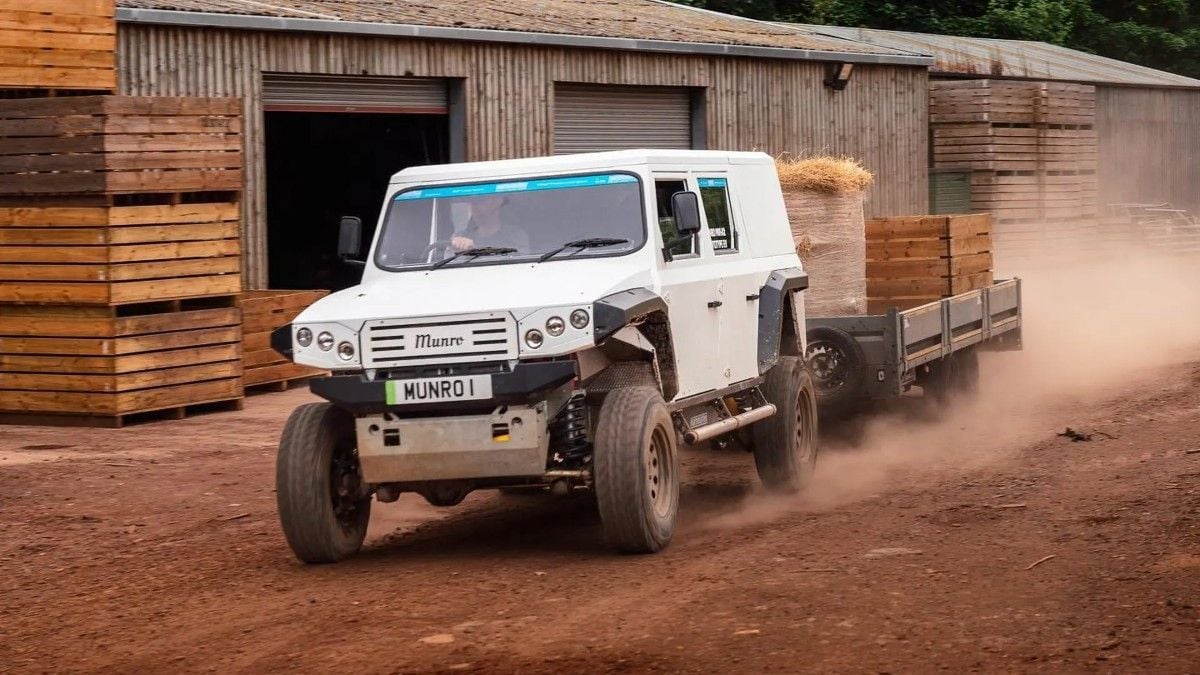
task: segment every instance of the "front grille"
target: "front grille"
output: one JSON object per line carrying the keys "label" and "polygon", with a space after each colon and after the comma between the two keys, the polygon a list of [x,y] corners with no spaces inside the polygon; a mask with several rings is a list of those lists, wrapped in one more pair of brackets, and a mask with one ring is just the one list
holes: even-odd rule
{"label": "front grille", "polygon": [[433,363],[442,364],[508,360],[517,358],[516,323],[508,313],[492,313],[413,319],[368,321],[361,334],[365,368],[401,368]]}
{"label": "front grille", "polygon": [[381,379],[396,380],[417,379],[424,378],[461,376],[502,374],[510,372],[507,362],[473,362],[449,365],[443,364],[429,364],[425,365],[400,367],[382,371],[379,376]]}

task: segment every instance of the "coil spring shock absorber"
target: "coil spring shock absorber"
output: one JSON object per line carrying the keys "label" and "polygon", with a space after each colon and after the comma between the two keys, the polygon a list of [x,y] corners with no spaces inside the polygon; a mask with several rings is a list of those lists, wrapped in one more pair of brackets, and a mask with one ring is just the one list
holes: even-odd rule
{"label": "coil spring shock absorber", "polygon": [[580,468],[585,464],[591,453],[592,447],[587,438],[588,412],[585,402],[585,392],[580,391],[574,393],[562,410],[550,425],[551,445],[552,452],[551,466],[557,468]]}

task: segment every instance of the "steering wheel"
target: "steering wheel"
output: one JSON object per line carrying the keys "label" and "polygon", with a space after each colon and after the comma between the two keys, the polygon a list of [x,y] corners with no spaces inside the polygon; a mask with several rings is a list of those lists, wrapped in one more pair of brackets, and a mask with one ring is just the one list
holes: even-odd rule
{"label": "steering wheel", "polygon": [[418,258],[416,262],[424,262],[431,253],[439,249],[445,249],[452,246],[452,242],[448,240],[441,240],[433,242],[426,247]]}

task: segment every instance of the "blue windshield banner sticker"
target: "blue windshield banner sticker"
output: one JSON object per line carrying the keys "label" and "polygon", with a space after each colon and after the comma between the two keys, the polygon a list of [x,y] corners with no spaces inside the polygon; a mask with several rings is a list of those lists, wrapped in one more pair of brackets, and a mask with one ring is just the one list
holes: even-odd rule
{"label": "blue windshield banner sticker", "polygon": [[425,188],[405,191],[395,197],[396,201],[461,197],[532,191],[595,187],[618,184],[636,183],[638,179],[634,175],[624,174],[606,174],[602,175],[575,176],[524,181],[517,181]]}
{"label": "blue windshield banner sticker", "polygon": [[724,178],[698,178],[698,184],[700,188],[722,188],[727,187],[727,180]]}

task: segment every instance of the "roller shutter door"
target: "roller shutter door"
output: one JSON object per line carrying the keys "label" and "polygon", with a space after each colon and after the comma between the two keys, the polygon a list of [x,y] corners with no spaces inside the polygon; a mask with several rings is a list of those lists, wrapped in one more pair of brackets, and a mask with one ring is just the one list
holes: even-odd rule
{"label": "roller shutter door", "polygon": [[559,154],[641,148],[692,149],[691,95],[686,87],[621,86],[556,84],[554,104],[554,153]]}
{"label": "roller shutter door", "polygon": [[263,109],[269,111],[355,112],[419,114],[446,114],[448,110],[448,89],[445,79],[430,78],[302,75],[263,73]]}

